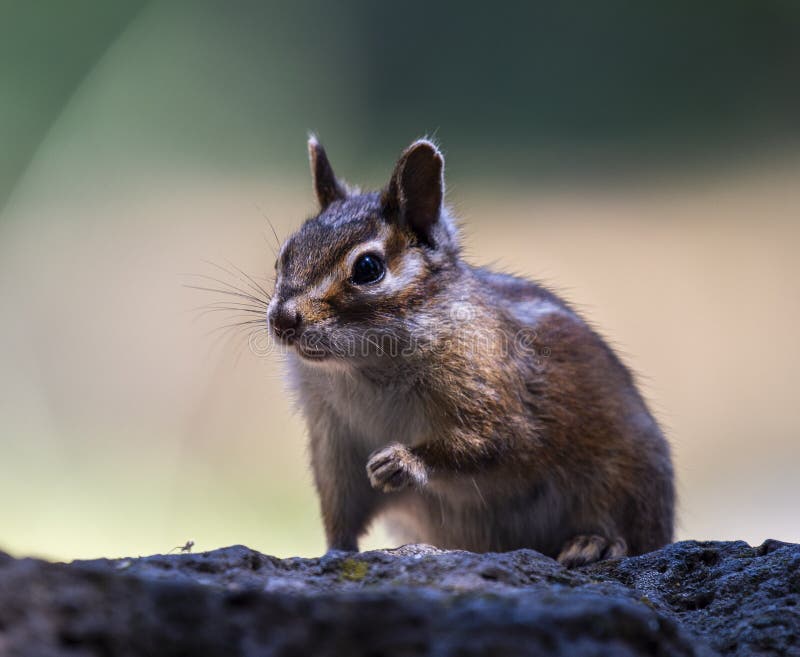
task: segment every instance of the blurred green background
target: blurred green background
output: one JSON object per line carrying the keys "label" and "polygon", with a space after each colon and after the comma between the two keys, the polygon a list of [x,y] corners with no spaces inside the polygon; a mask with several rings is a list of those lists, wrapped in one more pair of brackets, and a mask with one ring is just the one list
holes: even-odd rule
{"label": "blurred green background", "polygon": [[[678,537],[800,540],[797,324],[800,318],[800,4],[789,0],[684,2],[424,3],[217,1],[5,1],[0,34],[0,549],[61,559],[163,552],[192,538],[200,550],[238,542],[277,555],[321,553],[324,547],[305,457],[302,423],[284,389],[279,356],[251,353],[247,333],[218,330],[232,320],[197,308],[220,299],[182,286],[199,274],[226,277],[212,263],[268,280],[274,259],[271,223],[282,238],[314,211],[304,147],[307,130],[319,133],[337,170],[352,183],[382,185],[402,147],[419,135],[434,135],[447,155],[449,201],[465,221],[467,253],[475,260],[544,279],[581,307],[635,369],[674,446],[680,498]],[[384,545],[389,538],[378,528],[365,545]]]}

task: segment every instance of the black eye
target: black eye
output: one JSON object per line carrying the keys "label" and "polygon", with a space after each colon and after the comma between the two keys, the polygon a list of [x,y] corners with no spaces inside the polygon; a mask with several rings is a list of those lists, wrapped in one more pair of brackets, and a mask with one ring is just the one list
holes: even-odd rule
{"label": "black eye", "polygon": [[354,284],[361,285],[377,282],[383,278],[385,271],[385,267],[383,262],[380,257],[374,254],[364,254],[359,257],[354,264],[351,279]]}

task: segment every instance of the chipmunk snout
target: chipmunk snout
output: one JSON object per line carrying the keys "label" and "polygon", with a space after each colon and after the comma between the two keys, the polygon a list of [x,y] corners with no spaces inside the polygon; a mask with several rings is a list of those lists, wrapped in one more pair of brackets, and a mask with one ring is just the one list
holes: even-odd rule
{"label": "chipmunk snout", "polygon": [[280,338],[285,340],[289,340],[296,336],[302,320],[302,318],[294,303],[290,301],[274,303],[269,310],[268,315],[268,319],[274,333]]}

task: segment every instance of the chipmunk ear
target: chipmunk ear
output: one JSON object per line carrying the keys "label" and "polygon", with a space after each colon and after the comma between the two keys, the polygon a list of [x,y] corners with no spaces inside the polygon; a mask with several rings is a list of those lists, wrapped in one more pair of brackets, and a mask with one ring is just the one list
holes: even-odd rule
{"label": "chipmunk ear", "polygon": [[314,134],[310,134],[308,142],[309,159],[313,185],[316,196],[321,210],[327,208],[333,201],[342,200],[347,197],[346,188],[337,180],[324,149]]}
{"label": "chipmunk ear", "polygon": [[440,216],[444,192],[444,160],[442,155],[432,142],[422,139],[411,144],[402,154],[397,164],[383,196],[384,209],[388,216],[404,226],[408,226],[419,238],[422,242],[430,246],[435,246],[433,238],[433,229]]}

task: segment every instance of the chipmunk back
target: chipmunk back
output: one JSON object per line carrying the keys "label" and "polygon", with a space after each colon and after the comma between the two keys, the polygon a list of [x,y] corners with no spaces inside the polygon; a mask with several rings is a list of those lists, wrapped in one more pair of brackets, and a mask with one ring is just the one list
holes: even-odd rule
{"label": "chipmunk back", "polygon": [[385,189],[367,194],[348,189],[334,174],[322,146],[312,136],[308,146],[319,211],[282,245],[276,265],[276,284],[268,314],[271,331],[287,349],[288,373],[308,426],[311,462],[329,549],[354,550],[372,520],[384,513],[404,540],[475,551],[500,551],[532,547],[571,566],[655,549],[672,540],[674,508],[673,472],[668,444],[626,369],[611,349],[566,302],[535,282],[473,266],[462,259],[455,222],[444,204],[444,159],[434,144],[420,139],[403,152]]}

